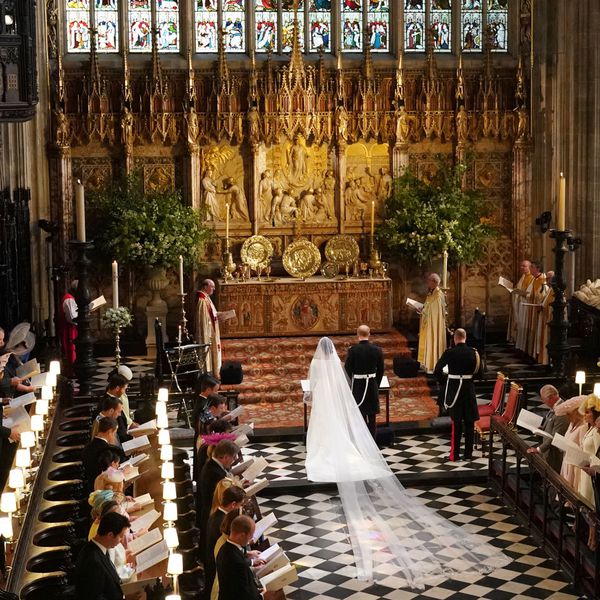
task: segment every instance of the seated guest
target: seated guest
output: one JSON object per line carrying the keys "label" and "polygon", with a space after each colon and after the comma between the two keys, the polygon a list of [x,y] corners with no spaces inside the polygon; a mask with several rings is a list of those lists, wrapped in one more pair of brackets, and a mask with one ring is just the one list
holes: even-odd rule
{"label": "seated guest", "polygon": [[212,456],[212,452],[217,443],[222,439],[228,439],[235,440],[236,435],[228,433],[232,430],[231,422],[222,419],[218,419],[209,423],[207,433],[198,437],[197,448],[195,454],[195,462],[198,466],[198,477],[202,468],[208,459]]}
{"label": "seated guest", "polygon": [[126,420],[123,414],[123,405],[121,399],[113,396],[104,396],[99,403],[99,413],[97,416],[92,428],[92,436],[94,435],[98,420],[103,417],[110,417],[116,420],[118,425],[117,434],[118,445],[122,445],[126,441],[132,439],[132,435],[129,435]]}
{"label": "seated guest", "polygon": [[561,401],[558,390],[553,385],[544,385],[540,391],[540,397],[543,403],[550,407],[542,422],[541,429],[550,435],[550,437],[544,437],[542,443],[537,447],[532,447],[528,449],[528,453],[539,453],[546,461],[551,468],[560,473],[563,457],[562,453],[559,449],[552,445],[553,437],[557,433],[563,436],[569,425],[569,418],[565,415],[559,416],[555,414],[554,407],[560,405]]}
{"label": "seated guest", "polygon": [[206,526],[210,512],[215,489],[219,481],[227,477],[231,476],[229,469],[235,461],[239,451],[238,446],[230,440],[221,440],[215,447],[211,458],[203,467],[200,474],[199,483],[196,495],[197,524],[201,532],[200,545],[201,556],[203,555],[206,544]]}
{"label": "seated guest", "polygon": [[[214,553],[215,545],[221,534],[221,525],[226,514],[233,511],[238,514],[246,494],[242,488],[234,485],[229,485],[222,492],[219,504],[209,517],[207,525],[207,530],[205,556],[204,566],[205,580],[204,596],[205,600],[210,600],[213,583],[215,577],[216,571],[215,557]],[[218,485],[215,491],[215,498],[218,494],[220,484],[226,480],[221,480]]]}
{"label": "seated guest", "polygon": [[127,518],[115,512],[109,512],[101,519],[96,536],[92,540],[85,543],[78,556],[74,574],[76,597],[88,600],[123,600],[124,596],[121,587],[121,581],[116,569],[109,556],[109,550],[120,544],[130,525]]}
{"label": "seated guest", "polygon": [[[227,540],[231,532],[231,524],[235,518],[236,518],[240,515],[234,510],[225,515],[222,521],[220,529],[220,535],[215,544],[213,552],[213,560],[215,563],[215,570],[216,572],[216,558],[223,545]],[[211,591],[210,600],[218,600],[219,596],[219,584],[218,577],[215,573],[215,575]]]}
{"label": "seated guest", "polygon": [[198,415],[196,426],[200,436],[209,432],[209,425],[215,421],[221,419],[227,421],[229,420],[227,414],[229,412],[227,406],[227,399],[223,396],[219,394],[210,394],[207,400],[207,405],[205,410]]}
{"label": "seated guest", "polygon": [[[584,435],[581,444],[581,449],[590,455],[594,456],[600,447],[600,433],[594,425],[600,416],[600,399],[592,394],[584,398],[579,408],[579,412],[584,416],[584,421],[588,429]],[[592,504],[595,503],[593,485],[590,476],[584,472],[581,471],[578,492]]]}
{"label": "seated guest", "polygon": [[[114,491],[123,491],[121,490],[113,489],[113,485],[107,486],[108,483],[112,483],[108,476],[116,472],[123,474],[119,471],[120,455],[115,451],[109,448],[105,450],[99,455],[98,460],[99,467],[101,471],[94,483],[94,490],[99,490],[110,489]],[[122,476],[119,480],[123,481]]]}
{"label": "seated guest", "polygon": [[84,490],[87,496],[93,489],[93,485],[96,478],[100,473],[99,457],[104,451],[111,450],[117,453],[120,457],[121,462],[125,460],[125,456],[121,448],[116,445],[117,423],[115,419],[108,417],[102,417],[98,422],[98,430],[95,436],[84,448],[82,452],[82,460],[84,471]]}
{"label": "seated guest", "polygon": [[[127,392],[126,394],[126,388],[119,397],[123,405],[123,413],[128,427],[135,426],[138,424],[134,422],[131,412]],[[120,365],[117,369],[113,370],[109,375],[108,379],[117,374],[123,376],[127,382],[128,387],[133,378],[133,373],[130,368],[125,365]]]}
{"label": "seated guest", "polygon": [[216,558],[216,565],[219,583],[219,600],[260,600],[269,598],[270,594],[266,591],[263,595],[259,590],[253,573],[247,558],[246,547],[252,539],[255,531],[255,523],[250,517],[242,515],[235,518],[231,524],[230,534],[220,550]]}
{"label": "seated guest", "polygon": [[[566,416],[570,422],[567,430],[564,435],[565,438],[580,447],[588,427],[578,409],[585,396],[575,396],[557,405],[554,410],[557,416]],[[581,469],[568,463],[563,459],[560,474],[569,484],[573,490],[578,491]]]}
{"label": "seated guest", "polygon": [[[193,447],[196,448],[198,437],[201,431],[199,420],[200,415],[206,410],[209,396],[217,393],[220,383],[216,378],[209,374],[205,374],[198,379],[196,386],[196,390],[197,398],[192,413],[192,426],[194,429],[194,434]],[[193,468],[193,479],[196,480],[199,475],[201,467],[198,467],[194,461]]]}

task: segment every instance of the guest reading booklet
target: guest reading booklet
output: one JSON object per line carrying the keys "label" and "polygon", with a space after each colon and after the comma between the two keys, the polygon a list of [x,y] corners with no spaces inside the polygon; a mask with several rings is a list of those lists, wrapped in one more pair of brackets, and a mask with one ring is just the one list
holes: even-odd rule
{"label": "guest reading booklet", "polygon": [[50,385],[51,375],[50,373],[47,372],[43,373],[39,373],[35,375],[30,378],[30,385],[35,388],[39,388]]}
{"label": "guest reading booklet", "polygon": [[159,542],[163,539],[160,528],[156,528],[149,531],[143,535],[128,542],[128,546],[127,549],[133,553],[131,554],[137,554]]}
{"label": "guest reading booklet", "polygon": [[552,439],[553,436],[540,429],[541,424],[543,420],[543,417],[525,409],[522,409],[519,414],[517,421],[517,425],[526,429],[537,435],[538,435]]}
{"label": "guest reading booklet", "polygon": [[166,540],[163,540],[158,543],[148,548],[140,553],[136,556],[136,574],[144,571],[168,558],[169,552]]}
{"label": "guest reading booklet", "polygon": [[139,426],[131,428],[131,426],[128,430],[129,435],[135,438],[140,437],[146,435],[154,435],[157,431],[156,419],[144,423],[139,425]]}
{"label": "guest reading booklet", "polygon": [[36,359],[32,359],[22,365],[20,365],[16,370],[16,376],[22,379],[27,379],[41,372],[40,366]]}
{"label": "guest reading booklet", "polygon": [[270,513],[264,517],[256,523],[255,530],[253,537],[253,541],[257,541],[260,537],[264,535],[269,528],[274,526],[277,522],[277,519],[274,513]]}
{"label": "guest reading booklet", "polygon": [[122,448],[126,455],[130,455],[134,452],[147,449],[151,446],[148,438],[145,434],[141,436],[127,441],[122,444]]}
{"label": "guest reading booklet", "polygon": [[267,591],[275,591],[283,589],[286,586],[298,580],[297,572],[295,566],[291,564],[287,564],[287,565],[271,573],[260,579],[260,585]]}
{"label": "guest reading booklet", "polygon": [[159,512],[154,509],[152,509],[145,514],[132,521],[130,527],[131,531],[135,534],[140,531],[144,529],[149,529],[160,516],[161,516]]}

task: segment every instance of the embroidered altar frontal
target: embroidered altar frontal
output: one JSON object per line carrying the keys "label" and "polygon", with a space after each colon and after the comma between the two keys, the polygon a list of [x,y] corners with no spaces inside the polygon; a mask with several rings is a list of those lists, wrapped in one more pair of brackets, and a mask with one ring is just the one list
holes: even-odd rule
{"label": "embroidered altar frontal", "polygon": [[339,279],[328,279],[321,277],[313,277],[303,280],[288,278],[273,279],[269,281],[221,282],[219,286],[218,311],[235,310],[236,318],[221,323],[221,337],[229,338],[265,336],[287,336],[354,333],[359,324],[368,324],[373,331],[389,331],[392,327],[392,295],[391,280],[387,278],[361,279],[357,278]]}

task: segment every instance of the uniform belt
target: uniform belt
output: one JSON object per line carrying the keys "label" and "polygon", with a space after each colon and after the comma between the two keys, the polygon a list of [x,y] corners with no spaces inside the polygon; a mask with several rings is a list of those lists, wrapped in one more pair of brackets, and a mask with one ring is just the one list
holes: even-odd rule
{"label": "uniform belt", "polygon": [[[458,375],[456,374],[447,374],[446,390],[444,400],[444,405],[447,410],[454,407],[459,396],[462,386],[463,380],[469,380],[473,378],[473,374]],[[452,401],[449,405],[447,400],[448,388],[448,384],[451,379],[454,380],[458,380],[459,382],[458,388]]]}
{"label": "uniform belt", "polygon": [[354,380],[365,380],[365,387],[363,393],[362,399],[358,404],[358,408],[362,405],[366,397],[367,390],[368,388],[369,380],[375,378],[377,374],[375,373],[371,373],[367,374],[353,374],[352,379],[352,383],[351,388],[353,392]]}

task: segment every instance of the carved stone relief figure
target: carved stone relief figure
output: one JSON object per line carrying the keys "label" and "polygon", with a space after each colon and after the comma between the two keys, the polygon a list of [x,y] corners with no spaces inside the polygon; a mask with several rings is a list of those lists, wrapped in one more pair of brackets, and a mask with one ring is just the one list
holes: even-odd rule
{"label": "carved stone relief figure", "polygon": [[55,123],[55,131],[54,140],[56,145],[60,147],[64,147],[69,145],[69,123],[62,107],[60,107],[54,111]]}
{"label": "carved stone relief figure", "polygon": [[124,106],[121,119],[121,139],[123,147],[125,148],[126,152],[130,153],[132,151],[134,135],[133,130],[134,120],[133,116],[128,108]]}
{"label": "carved stone relief figure", "polygon": [[292,145],[289,149],[287,158],[288,176],[292,183],[296,185],[301,185],[306,179],[308,172],[308,153],[303,136],[296,136]]}
{"label": "carved stone relief figure", "polygon": [[322,184],[323,203],[329,219],[333,219],[335,216],[335,191],[336,181],[333,170],[326,170]]}
{"label": "carved stone relief figure", "polygon": [[202,191],[202,200],[207,212],[207,219],[215,221],[222,219],[219,208],[219,204],[217,198],[217,190],[216,183],[213,177],[214,175],[214,171],[212,167],[208,167],[205,172],[201,181]]}
{"label": "carved stone relief figure", "polygon": [[337,130],[337,135],[338,139],[342,140],[346,140],[348,134],[347,130],[348,126],[348,115],[346,109],[341,105],[337,107],[335,114],[335,123]]}
{"label": "carved stone relief figure", "polygon": [[248,207],[243,187],[234,182],[233,178],[229,177],[223,180],[224,190],[228,195],[228,200],[230,207],[232,220],[249,221]]}
{"label": "carved stone relief figure", "polygon": [[280,211],[282,223],[290,223],[294,221],[298,214],[298,210],[296,200],[288,191],[284,191],[283,194]]}
{"label": "carved stone relief figure", "polygon": [[194,146],[197,142],[198,134],[199,134],[198,117],[194,107],[190,107],[189,111],[185,115],[187,126],[187,141],[190,146]]}
{"label": "carved stone relief figure", "polygon": [[282,218],[281,207],[283,196],[283,191],[281,187],[277,187],[273,189],[273,193],[269,215],[269,221],[276,225],[282,223]]}
{"label": "carved stone relief figure", "polygon": [[255,106],[251,106],[247,113],[248,127],[248,139],[251,144],[255,144],[259,143],[260,139],[260,120],[257,108]]}
{"label": "carved stone relief figure", "polygon": [[309,188],[306,192],[304,192],[300,198],[299,207],[299,213],[301,217],[305,222],[309,222],[313,220],[315,216],[317,211],[316,200],[313,189]]}
{"label": "carved stone relief figure", "polygon": [[464,142],[468,141],[469,131],[469,127],[468,116],[465,110],[464,105],[461,105],[458,114],[456,115],[456,119],[457,137],[459,142]]}
{"label": "carved stone relief figure", "polygon": [[380,177],[377,188],[377,200],[382,202],[391,196],[392,190],[392,185],[393,179],[389,172],[389,169],[386,167],[381,167],[379,171]]}
{"label": "carved stone relief figure", "polygon": [[403,105],[397,109],[395,113],[396,123],[396,143],[406,143],[409,141],[411,129],[410,118],[406,111]]}
{"label": "carved stone relief figure", "polygon": [[261,174],[261,178],[258,186],[258,190],[261,206],[261,215],[263,215],[265,220],[272,220],[272,205],[274,182],[271,170],[267,169]]}
{"label": "carved stone relief figure", "polygon": [[359,188],[356,178],[348,181],[345,192],[345,203],[348,215],[351,220],[361,220],[367,207],[364,191]]}
{"label": "carved stone relief figure", "polygon": [[527,109],[522,105],[517,111],[518,118],[517,133],[517,140],[525,140],[528,138],[529,132],[528,116]]}

